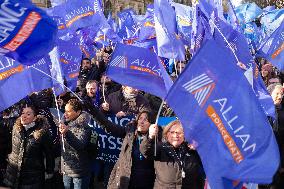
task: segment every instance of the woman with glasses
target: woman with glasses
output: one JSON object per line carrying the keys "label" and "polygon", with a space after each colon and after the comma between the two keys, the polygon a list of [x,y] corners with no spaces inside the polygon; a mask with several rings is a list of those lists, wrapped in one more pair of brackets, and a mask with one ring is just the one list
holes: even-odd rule
{"label": "woman with glasses", "polygon": [[203,189],[204,181],[204,174],[202,164],[199,157],[198,153],[194,150],[190,149],[188,143],[185,141],[183,128],[179,120],[175,120],[166,126],[163,131],[163,137],[164,141],[158,143],[155,156],[155,144],[154,139],[158,132],[158,128],[157,125],[151,125],[149,129],[149,135],[148,139],[143,141],[140,147],[140,150],[144,156],[148,159],[153,159],[155,160],[154,164],[156,176],[154,187],[156,189],[173,189],[177,188],[188,189]]}

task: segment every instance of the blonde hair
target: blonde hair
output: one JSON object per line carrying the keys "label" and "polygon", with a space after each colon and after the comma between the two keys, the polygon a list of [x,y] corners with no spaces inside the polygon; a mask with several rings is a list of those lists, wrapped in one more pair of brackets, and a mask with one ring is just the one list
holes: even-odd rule
{"label": "blonde hair", "polygon": [[169,131],[173,126],[178,125],[182,128],[183,128],[181,123],[180,120],[175,120],[171,122],[168,124],[168,125],[164,127],[163,132],[163,138],[167,140],[167,135]]}

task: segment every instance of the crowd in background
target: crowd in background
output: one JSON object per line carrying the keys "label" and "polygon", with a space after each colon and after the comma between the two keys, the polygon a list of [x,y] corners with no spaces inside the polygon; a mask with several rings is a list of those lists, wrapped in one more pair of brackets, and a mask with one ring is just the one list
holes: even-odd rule
{"label": "crowd in background", "polygon": [[[83,101],[78,100],[74,94],[67,90],[55,98],[52,89],[35,92],[1,113],[0,122],[0,185],[16,188],[83,188],[162,188],[185,188],[196,189],[203,188],[206,178],[199,155],[192,146],[185,141],[183,127],[178,120],[172,122],[163,128],[155,124],[155,119],[162,101],[160,98],[128,86],[123,86],[111,80],[105,73],[113,49],[109,46],[100,50],[93,59],[83,58],[81,62],[81,67],[75,92]],[[276,108],[277,120],[269,119],[279,145],[280,153],[284,151],[283,132],[284,114],[282,105],[283,87],[283,74],[262,58],[261,60],[257,61],[260,74],[273,99]],[[124,138],[117,163],[110,163],[95,159],[95,153],[91,152],[90,140],[97,140],[98,135],[94,134],[88,123],[91,118],[97,121],[105,131],[116,137]],[[125,127],[121,127],[109,121],[106,116],[111,114],[117,117],[134,116],[134,120],[128,123]],[[174,81],[191,57],[187,53],[187,60],[183,62],[177,62],[174,70],[171,76]],[[279,188],[282,186],[284,170],[281,165],[273,184]],[[57,106],[64,116],[61,120],[56,119],[49,109]],[[165,104],[160,115],[166,117],[175,116],[174,112]],[[273,186],[267,185],[259,187],[268,188]],[[94,167],[99,167],[98,171],[94,171]]]}

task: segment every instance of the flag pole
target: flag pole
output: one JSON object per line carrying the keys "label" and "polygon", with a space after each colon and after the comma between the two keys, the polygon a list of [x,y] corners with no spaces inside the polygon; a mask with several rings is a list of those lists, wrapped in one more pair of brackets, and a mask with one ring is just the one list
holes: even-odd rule
{"label": "flag pole", "polygon": [[68,87],[62,83],[60,82],[55,78],[51,76],[39,69],[32,66],[30,67],[40,72],[50,78],[56,81],[62,86],[64,86],[67,90],[68,88],[68,92],[69,90],[76,98],[82,102],[83,100],[75,93]]}
{"label": "flag pole", "polygon": [[105,92],[105,83],[106,77],[105,79],[106,76],[106,74],[104,78],[103,81],[103,91],[102,89],[104,103],[106,103]]}
{"label": "flag pole", "polygon": [[180,70],[179,74],[181,74],[182,70],[181,65],[181,61],[179,61],[180,65],[179,63],[179,70]]}
{"label": "flag pole", "polygon": [[178,71],[176,60],[174,59],[175,73],[177,78],[178,78],[178,74],[177,69]]}
{"label": "flag pole", "polygon": [[[55,90],[53,86],[52,91],[53,89],[53,94],[55,101],[57,113],[58,118],[58,122],[60,125],[60,120],[61,120],[59,108],[57,99],[56,98]],[[62,144],[63,152],[65,152],[64,139],[62,134],[61,137],[60,137],[62,141]],[[59,132],[58,133],[60,136]]]}
{"label": "flag pole", "polygon": [[213,22],[210,18],[209,22],[214,25],[214,26],[218,31],[221,35],[229,47],[232,52],[238,63],[240,62],[236,54],[234,49],[233,49],[231,45],[226,38],[219,28],[218,28],[214,22],[214,20]]}
{"label": "flag pole", "polygon": [[[163,99],[162,101],[158,111],[155,123],[157,126],[159,117],[160,116],[163,105],[165,102]],[[155,140],[154,151],[154,155],[156,158],[157,152],[157,137],[155,134],[154,142]]]}

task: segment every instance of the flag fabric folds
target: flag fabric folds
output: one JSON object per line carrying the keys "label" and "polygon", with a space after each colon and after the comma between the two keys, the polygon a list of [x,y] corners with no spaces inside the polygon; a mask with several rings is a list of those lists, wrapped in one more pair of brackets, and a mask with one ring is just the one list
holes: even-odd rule
{"label": "flag fabric folds", "polygon": [[170,90],[166,98],[166,101],[178,116],[183,124],[185,132],[185,136],[188,141],[194,141],[197,145],[197,150],[202,159],[203,165],[211,187],[221,189],[230,189],[223,184],[237,180],[242,182],[263,183],[271,183],[274,174],[278,168],[279,164],[279,150],[271,127],[253,91],[251,86],[247,81],[233,56],[225,49],[214,41],[209,40],[200,50],[195,56],[179,77]]}
{"label": "flag fabric folds", "polygon": [[61,21],[57,23],[61,30],[66,30],[72,34],[73,33],[82,28],[92,26],[99,26],[101,22],[103,16],[102,9],[100,5],[99,0],[91,0],[81,1],[73,0],[69,0],[65,3],[64,3],[52,8],[50,11],[53,17],[55,17],[57,21]]}
{"label": "flag fabric folds", "polygon": [[158,54],[160,57],[171,58],[182,61],[185,60],[185,49],[183,44],[179,36],[178,35],[176,19],[176,14],[174,10],[169,3],[168,0],[154,0],[154,16],[156,35],[158,51]]}
{"label": "flag fabric folds", "polygon": [[192,8],[189,6],[184,5],[177,3],[172,3],[172,4],[175,8],[177,22],[178,30],[179,34],[181,35],[183,39],[185,44],[190,44],[191,37],[192,21]]}
{"label": "flag fabric folds", "polygon": [[41,59],[36,63],[31,66],[23,65],[16,61],[8,57],[0,56],[0,66],[1,64],[0,71],[0,111],[4,110],[16,103],[31,93],[39,91],[53,86],[53,81],[49,76],[51,75],[50,70],[51,62],[49,56],[47,56]]}
{"label": "flag fabric folds", "polygon": [[155,5],[151,4],[147,6],[147,10],[146,11],[145,17],[141,23],[142,23],[141,27],[140,28],[139,35],[139,39],[140,41],[144,41],[148,39],[152,39],[156,37],[155,29],[154,16],[154,6]]}
{"label": "flag fabric folds", "polygon": [[282,21],[281,25],[273,32],[271,36],[265,38],[261,44],[257,52],[258,56],[260,56],[266,59],[270,62],[281,71],[284,71],[284,21]]}
{"label": "flag fabric folds", "polygon": [[261,17],[261,21],[260,19],[262,29],[263,29],[267,36],[269,36],[280,26],[284,19],[284,8],[280,9],[277,9],[264,13],[265,14]]}
{"label": "flag fabric folds", "polygon": [[24,1],[8,0],[4,1],[0,1],[1,8],[0,15],[1,19],[0,24],[1,29],[0,36],[0,54],[14,59],[23,64],[30,65],[35,63],[42,58],[52,50],[54,46],[54,42],[56,38],[57,30],[56,24],[43,10],[38,8],[29,1]]}
{"label": "flag fabric folds", "polygon": [[80,48],[79,45],[76,45],[76,38],[72,38],[71,40],[67,41],[59,40],[58,42],[58,46],[60,58],[61,67],[65,78],[67,82],[67,87],[68,87],[73,91],[75,91],[78,77],[79,75],[82,53]]}
{"label": "flag fabric folds", "polygon": [[164,67],[160,61],[155,53],[147,49],[118,43],[116,46],[111,58],[107,71],[107,75],[116,82],[139,89],[157,96],[164,99],[166,95],[172,84],[172,81],[166,71]]}
{"label": "flag fabric folds", "polygon": [[128,38],[134,37],[134,36],[139,33],[136,32],[137,28],[136,24],[133,18],[134,12],[134,10],[132,9],[125,9],[117,14],[119,23],[119,29],[118,33],[119,37],[123,39]]}
{"label": "flag fabric folds", "polygon": [[235,11],[238,18],[240,22],[245,23],[251,22],[255,19],[262,14],[263,10],[254,3],[245,3],[235,8]]}

